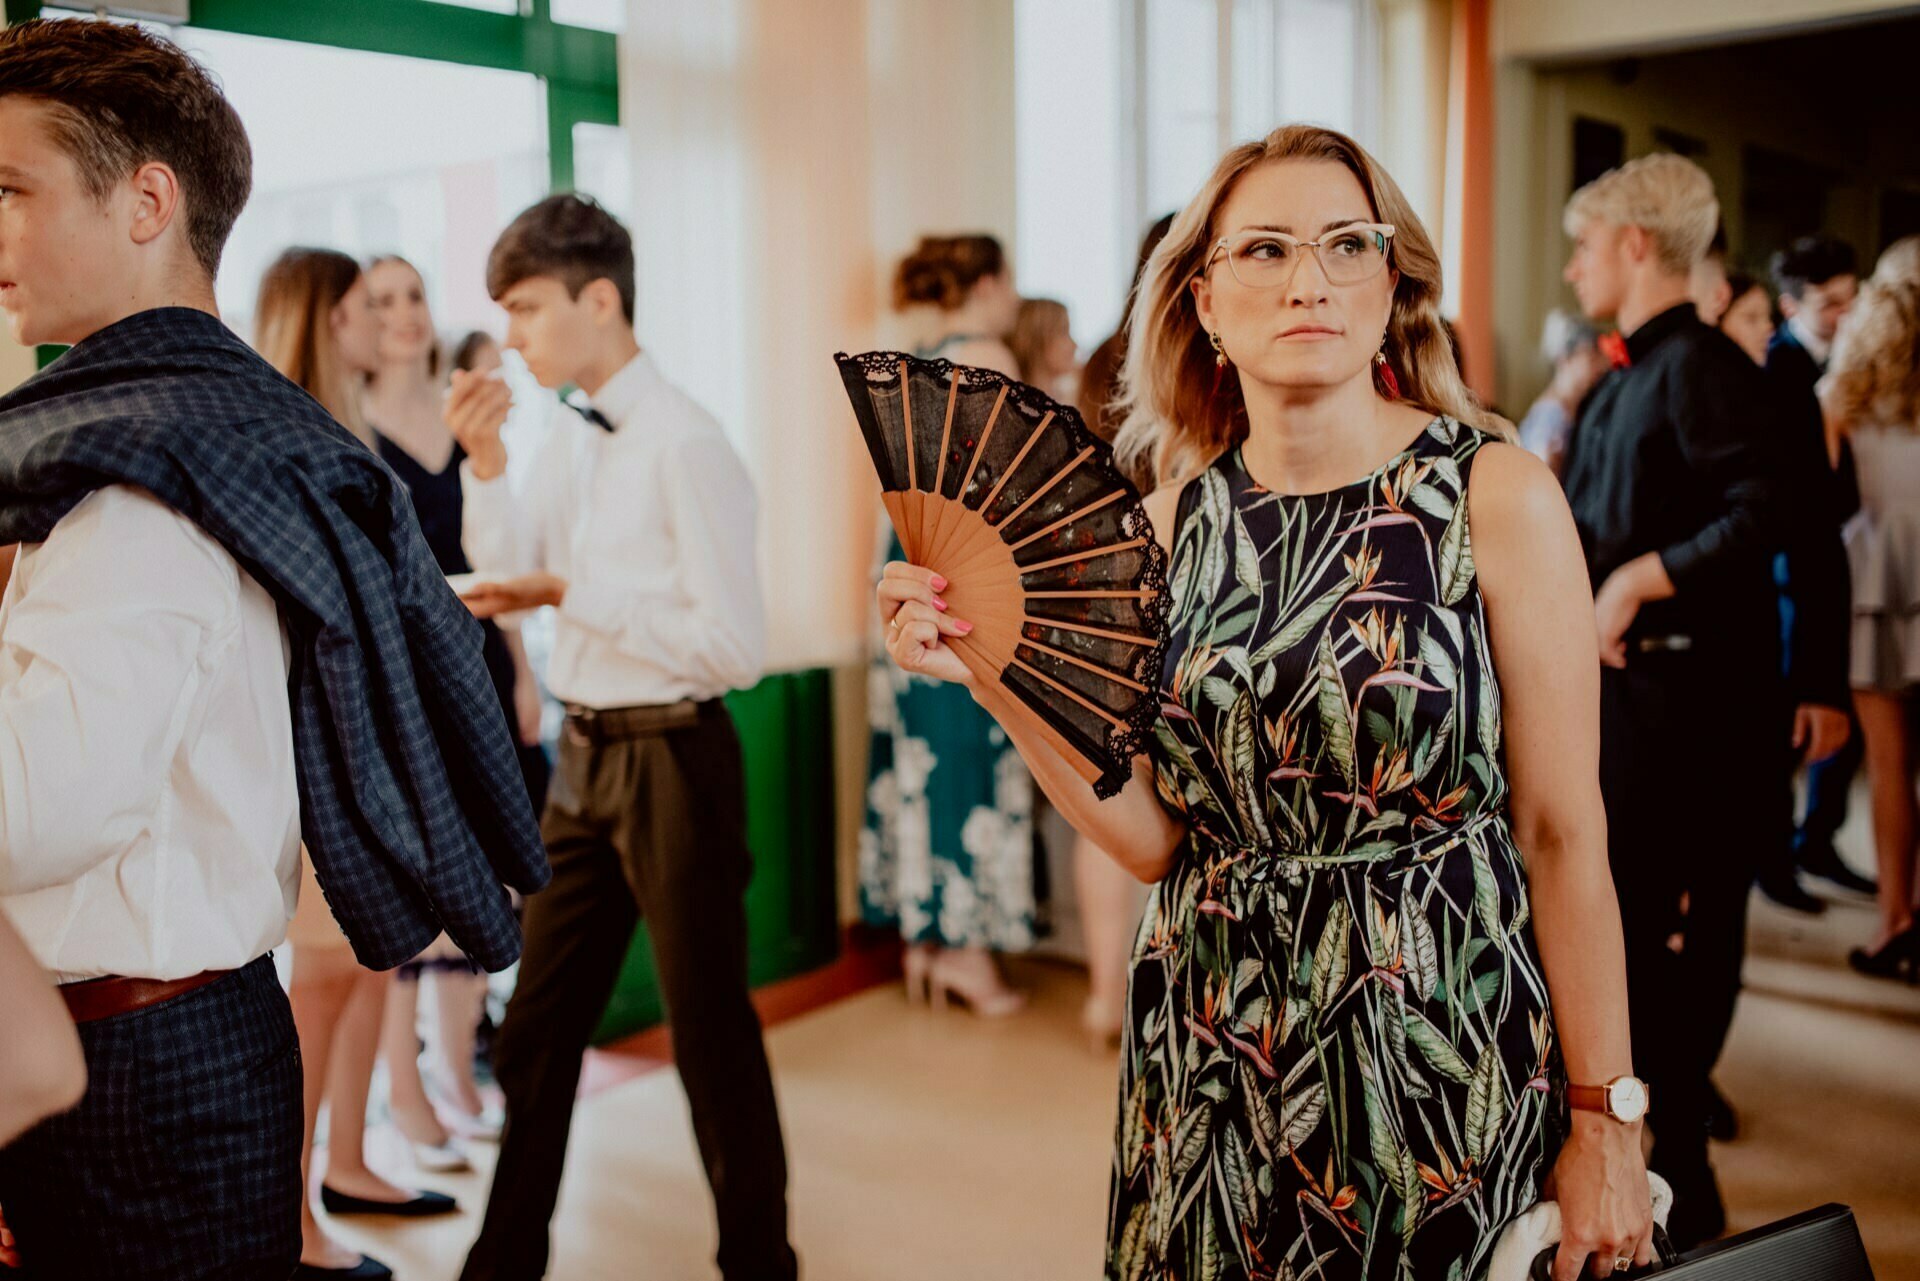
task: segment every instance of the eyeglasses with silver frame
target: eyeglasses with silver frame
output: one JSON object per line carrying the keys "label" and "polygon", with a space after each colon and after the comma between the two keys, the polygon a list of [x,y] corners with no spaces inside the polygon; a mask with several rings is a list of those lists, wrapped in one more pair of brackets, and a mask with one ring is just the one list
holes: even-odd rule
{"label": "eyeglasses with silver frame", "polygon": [[1223,254],[1233,278],[1243,286],[1258,289],[1280,288],[1290,284],[1307,251],[1314,256],[1328,282],[1337,285],[1360,284],[1379,274],[1388,264],[1395,228],[1388,224],[1354,222],[1326,232],[1317,240],[1307,241],[1281,231],[1251,228],[1216,241],[1201,274],[1206,274]]}

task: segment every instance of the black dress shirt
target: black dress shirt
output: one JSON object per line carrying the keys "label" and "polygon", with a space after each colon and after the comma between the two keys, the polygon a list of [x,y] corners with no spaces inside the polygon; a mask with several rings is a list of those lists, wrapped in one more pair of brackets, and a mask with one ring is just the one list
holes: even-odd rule
{"label": "black dress shirt", "polygon": [[1798,532],[1776,559],[1774,570],[1783,622],[1784,668],[1793,701],[1849,709],[1850,570],[1840,532],[1845,519],[1859,504],[1850,456],[1844,457],[1838,474],[1828,464],[1823,416],[1814,390],[1822,371],[1812,355],[1782,325],[1768,345],[1766,371],[1771,395],[1781,408],[1786,441],[1790,499],[1800,519]]}
{"label": "black dress shirt", "polygon": [[1607,374],[1583,404],[1569,444],[1564,481],[1596,592],[1614,571],[1642,554],[1657,553],[1677,591],[1673,598],[1643,604],[1627,637],[1629,660],[1642,640],[1664,645],[1681,636],[1692,650],[1762,679],[1778,672],[1779,628],[1771,560],[1787,543],[1796,519],[1785,488],[1786,429],[1763,372],[1725,335],[1699,321],[1691,304],[1681,304],[1650,318],[1625,339],[1630,365]]}

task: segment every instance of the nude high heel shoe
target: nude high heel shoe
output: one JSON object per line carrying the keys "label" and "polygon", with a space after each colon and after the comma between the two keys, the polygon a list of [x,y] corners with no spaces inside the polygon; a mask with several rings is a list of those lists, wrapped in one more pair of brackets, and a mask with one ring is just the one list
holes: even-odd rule
{"label": "nude high heel shoe", "polygon": [[1024,1009],[1029,1001],[1026,994],[1006,984],[991,954],[985,948],[945,949],[935,957],[929,976],[931,994],[937,1008],[944,1008],[949,997],[953,997],[979,1017],[988,1018],[1006,1017]]}
{"label": "nude high heel shoe", "polygon": [[938,949],[930,944],[908,944],[904,950],[902,959],[904,981],[909,1004],[926,1004],[929,1000],[931,968]]}
{"label": "nude high heel shoe", "polygon": [[1122,1044],[1125,1018],[1124,1002],[1115,1002],[1089,996],[1083,1006],[1081,1016],[1081,1025],[1089,1050],[1096,1054],[1108,1054]]}

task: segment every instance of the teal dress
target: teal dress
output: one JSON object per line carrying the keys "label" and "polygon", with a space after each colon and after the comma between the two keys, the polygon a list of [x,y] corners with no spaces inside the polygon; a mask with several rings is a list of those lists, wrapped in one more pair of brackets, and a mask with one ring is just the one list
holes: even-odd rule
{"label": "teal dress", "polygon": [[1465,492],[1484,434],[1442,417],[1372,477],[1326,494],[1288,497],[1261,489],[1232,449],[1183,493],[1169,570],[1173,608],[1153,760],[1161,802],[1184,817],[1189,836],[1149,906],[1134,950],[1112,1185],[1107,1272],[1109,1279],[1455,1281],[1482,1276],[1501,1227],[1535,1202],[1558,1142],[1558,1056],[1545,979],[1531,929],[1525,866],[1508,824],[1500,703],[1469,535]]}
{"label": "teal dress", "polygon": [[[897,927],[906,942],[1012,951],[1028,949],[1034,941],[1034,782],[1006,734],[963,687],[905,673],[889,661],[877,635],[868,680],[870,748],[865,821],[858,848],[862,913],[867,923]],[[881,561],[904,559],[898,539],[887,529]],[[920,355],[932,357],[967,339],[957,336]]]}

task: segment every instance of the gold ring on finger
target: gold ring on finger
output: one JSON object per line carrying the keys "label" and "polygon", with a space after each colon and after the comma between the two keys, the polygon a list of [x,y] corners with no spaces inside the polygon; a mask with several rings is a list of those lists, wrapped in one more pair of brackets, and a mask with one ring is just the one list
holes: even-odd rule
{"label": "gold ring on finger", "polygon": [[1615,1258],[1613,1270],[1616,1273],[1624,1273],[1631,1267],[1632,1261],[1630,1257],[1624,1256],[1620,1256]]}

